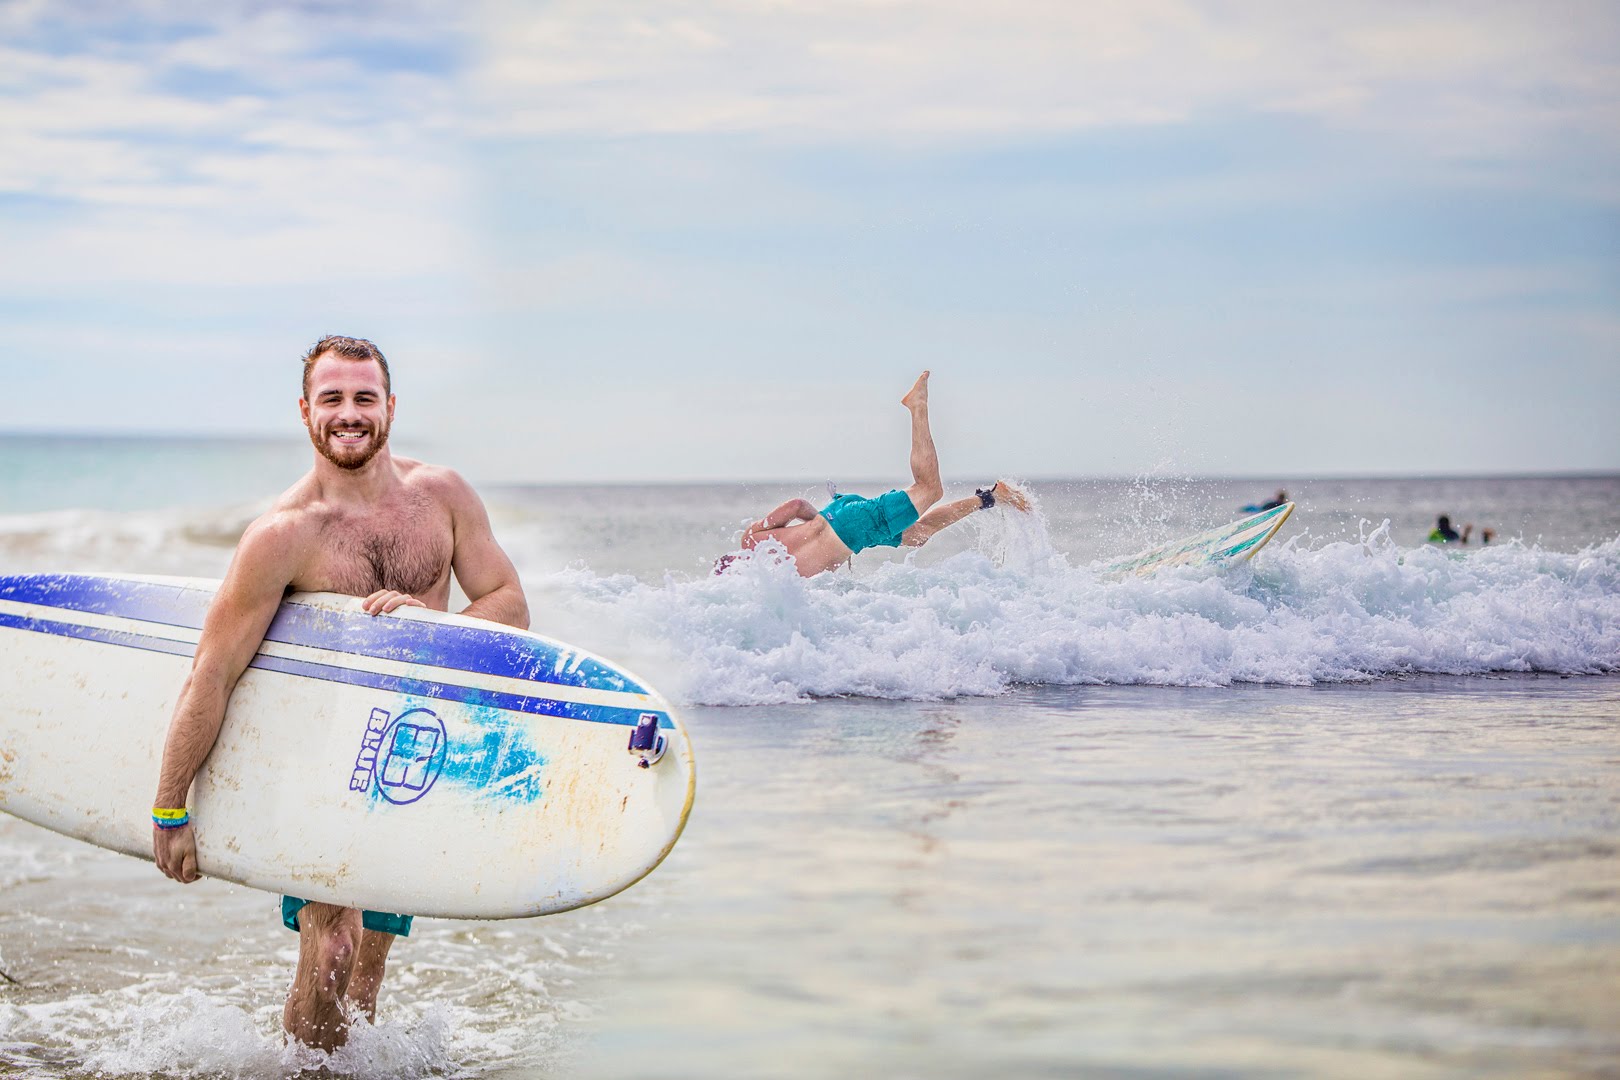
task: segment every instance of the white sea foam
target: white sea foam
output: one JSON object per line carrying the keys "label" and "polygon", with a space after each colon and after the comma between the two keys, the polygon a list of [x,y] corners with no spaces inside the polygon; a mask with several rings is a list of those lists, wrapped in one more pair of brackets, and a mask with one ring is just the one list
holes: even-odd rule
{"label": "white sea foam", "polygon": [[[422,986],[430,963],[407,964],[391,981],[380,1023],[355,1022],[347,1044],[330,1053],[284,1040],[280,1029],[284,972],[263,967],[200,979],[205,985],[174,990],[172,975],[149,976],[131,985],[26,1004],[0,1004],[0,1075],[10,1064],[37,1076],[175,1076],[233,1080],[275,1080],[316,1071],[357,1080],[404,1080],[434,1076],[477,1075],[496,1064],[527,1066],[567,1061],[560,1024],[575,1030],[592,1019],[590,1008],[572,1000],[552,998],[540,973],[502,964],[486,948],[472,974],[473,986],[455,972],[438,975],[436,989]],[[514,1016],[513,1009],[526,1002],[525,1012]],[[499,987],[493,996],[484,983]]]}
{"label": "white sea foam", "polygon": [[1354,542],[1311,543],[1308,536],[1274,544],[1252,561],[1222,570],[1180,569],[1144,579],[1108,580],[1097,565],[1073,568],[1039,541],[1037,518],[982,531],[979,548],[931,565],[889,563],[801,580],[781,550],[760,549],[723,575],[645,583],[626,575],[600,576],[580,567],[529,582],[536,604],[588,644],[626,659],[689,703],[721,705],[780,703],[841,694],[913,700],[995,694],[1014,684],[1150,684],[1216,687],[1237,682],[1303,685],[1416,673],[1560,672],[1601,673],[1620,670],[1620,539],[1568,554],[1512,543],[1462,554],[1433,547],[1401,549],[1381,525]]}
{"label": "white sea foam", "polygon": [[64,1056],[60,1046],[88,1072],[109,1076],[175,1075],[248,1080],[271,1080],[319,1069],[358,1080],[394,1080],[455,1072],[457,1061],[489,1049],[468,1045],[477,1040],[473,1028],[458,1028],[447,1006],[395,1008],[395,1015],[381,1024],[356,1023],[347,1044],[331,1053],[284,1041],[279,1030],[280,1001],[254,1008],[234,1000],[220,1000],[194,987],[171,993],[139,984],[94,995],[77,995],[37,1005],[0,1006],[0,1040],[12,1062],[52,1074],[53,1059]]}

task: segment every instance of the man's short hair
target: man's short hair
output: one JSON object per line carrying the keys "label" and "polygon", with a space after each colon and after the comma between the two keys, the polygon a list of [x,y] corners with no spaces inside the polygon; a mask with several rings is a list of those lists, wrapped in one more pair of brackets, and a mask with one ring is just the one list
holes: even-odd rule
{"label": "man's short hair", "polygon": [[311,372],[317,361],[324,355],[331,353],[343,358],[356,361],[375,361],[380,367],[384,381],[384,397],[391,395],[391,381],[388,363],[379,348],[369,340],[344,336],[328,335],[316,342],[303,356],[303,395],[306,401],[309,397]]}

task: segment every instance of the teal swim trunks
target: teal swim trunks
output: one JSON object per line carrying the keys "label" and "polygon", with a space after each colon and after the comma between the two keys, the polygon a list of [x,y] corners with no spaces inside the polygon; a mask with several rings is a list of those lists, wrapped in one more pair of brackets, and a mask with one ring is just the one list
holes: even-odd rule
{"label": "teal swim trunks", "polygon": [[852,494],[841,494],[820,511],[841,541],[854,552],[877,546],[897,547],[901,545],[903,532],[918,521],[919,513],[908,495],[903,490],[892,490],[874,499]]}
{"label": "teal swim trunks", "polygon": [[[400,936],[408,936],[413,922],[412,916],[366,910],[362,912],[363,928]],[[290,896],[282,896],[282,914],[284,925],[295,933],[299,931],[297,917],[299,911],[310,901]]]}

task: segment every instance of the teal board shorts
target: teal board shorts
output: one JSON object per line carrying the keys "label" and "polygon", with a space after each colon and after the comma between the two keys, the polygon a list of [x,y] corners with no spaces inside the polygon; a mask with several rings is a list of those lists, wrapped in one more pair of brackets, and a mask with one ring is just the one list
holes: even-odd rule
{"label": "teal board shorts", "polygon": [[918,521],[920,515],[909,496],[903,490],[892,490],[874,499],[852,494],[840,494],[820,512],[842,542],[854,552],[877,546],[897,547],[901,545],[903,532]]}
{"label": "teal board shorts", "polygon": [[[362,923],[364,928],[398,936],[408,936],[413,922],[413,916],[364,910],[362,914]],[[291,896],[282,896],[282,916],[285,927],[295,932],[299,931],[297,916],[299,912],[309,901]]]}

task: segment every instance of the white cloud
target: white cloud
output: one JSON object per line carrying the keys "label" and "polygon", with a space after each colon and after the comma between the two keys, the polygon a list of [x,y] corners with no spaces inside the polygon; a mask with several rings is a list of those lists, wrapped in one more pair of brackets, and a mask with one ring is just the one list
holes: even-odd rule
{"label": "white cloud", "polygon": [[485,59],[474,74],[487,108],[481,128],[496,134],[758,133],[840,140],[885,136],[967,138],[1182,121],[1222,111],[1290,112],[1432,140],[1456,153],[1519,143],[1552,125],[1609,136],[1620,99],[1620,16],[1606,3],[1414,5],[1394,2],[1331,6],[1276,2],[1227,5],[1179,0],[984,3],[905,0],[792,3],[707,0],[651,5],[630,0],[566,0],[539,8],[495,0]]}
{"label": "white cloud", "polygon": [[[43,220],[8,229],[8,254],[0,280],[17,288],[116,281],[254,285],[409,276],[437,272],[465,258],[463,171],[458,167],[456,93],[451,77],[408,68],[373,70],[329,46],[352,41],[358,22],[287,9],[210,9],[208,25],[159,33],[166,14],[160,5],[147,12],[151,33],[120,36],[90,19],[65,29],[48,25],[55,10],[29,5],[7,12],[8,47],[0,51],[8,103],[0,112],[0,193],[58,208]],[[437,47],[449,28],[423,21],[412,32],[376,43],[379,49]],[[208,69],[230,76],[225,90],[187,92],[187,80]],[[70,37],[69,47],[25,44],[48,31]]]}
{"label": "white cloud", "polygon": [[[1027,1],[996,5],[938,0],[836,0],[814,4],[759,0],[565,0],[540,7],[492,0],[475,26],[392,5],[388,21],[343,11],[218,5],[205,26],[118,39],[88,16],[53,32],[79,39],[67,50],[28,44],[62,15],[45,2],[10,4],[0,16],[0,88],[0,193],[99,208],[117,216],[86,218],[84,229],[109,239],[100,267],[133,260],[112,238],[140,244],[163,232],[159,255],[176,255],[167,276],[186,281],[186,253],[210,251],[223,234],[245,239],[256,280],[296,277],[312,236],[383,245],[380,273],[414,273],[455,259],[453,235],[468,207],[466,152],[470,145],[545,136],[745,133],[832,143],[910,139],[991,140],[1250,113],[1303,114],[1335,125],[1380,130],[1444,155],[1509,153],[1528,142],[1584,136],[1591,148],[1612,150],[1620,119],[1620,19],[1605,4],[1423,6],[1386,2],[1336,10],[1278,2],[1227,7],[1188,0],[1086,3]],[[464,71],[371,68],[331,46],[358,40],[383,51],[464,48]],[[229,77],[233,91],[188,95],[173,80],[201,70]],[[80,269],[97,245],[70,233],[63,243]],[[116,9],[161,28],[166,5]],[[36,269],[53,261],[49,249],[14,252]],[[1609,181],[1574,180],[1607,191]]]}

